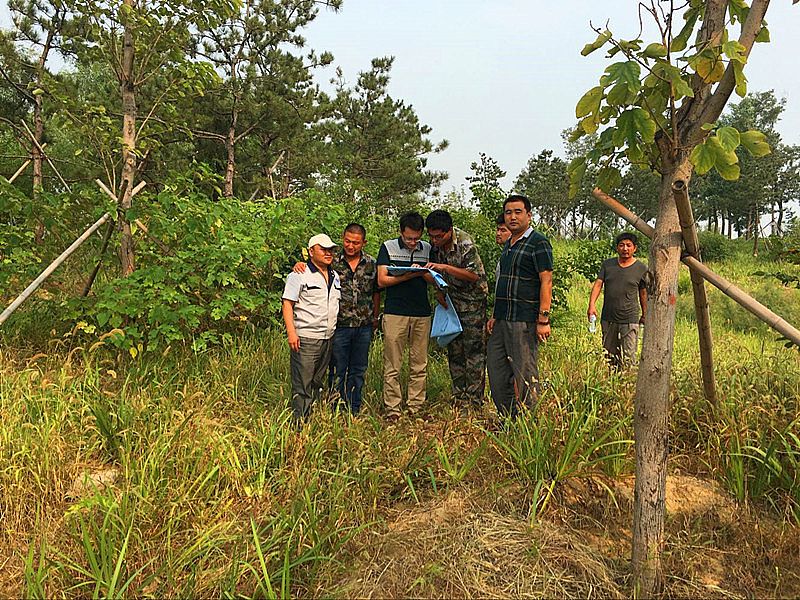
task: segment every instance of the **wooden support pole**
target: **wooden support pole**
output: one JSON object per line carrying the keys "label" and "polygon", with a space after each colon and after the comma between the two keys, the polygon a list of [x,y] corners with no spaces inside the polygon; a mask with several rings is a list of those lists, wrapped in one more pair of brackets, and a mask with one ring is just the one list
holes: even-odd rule
{"label": "wooden support pole", "polygon": [[[800,346],[800,331],[787,322],[781,317],[766,307],[724,278],[718,275],[694,257],[686,255],[680,260],[691,269],[698,272],[702,277],[755,316],[798,346]],[[594,197],[620,217],[624,219],[642,233],[652,239],[655,229],[617,201],[606,194],[597,187],[593,192]]]}
{"label": "wooden support pole", "polygon": [[[8,180],[8,183],[13,183],[25,170],[31,163],[33,159],[27,159],[23,164]],[[41,147],[43,150],[47,145],[47,143],[43,143]]]}
{"label": "wooden support pole", "polygon": [[[705,399],[713,405],[717,405],[717,400],[713,361],[713,344],[709,306],[703,277],[695,270],[690,270],[700,349],[702,378]],[[696,225],[691,205],[689,201],[686,182],[677,179],[672,186],[673,195],[677,208],[685,246],[689,255],[700,261],[700,248]]]}
{"label": "wooden support pole", "polygon": [[99,228],[110,218],[110,213],[106,213],[92,225],[63,252],[0,314],[0,325],[44,282],[69,256]]}
{"label": "wooden support pole", "polygon": [[81,294],[85,298],[89,293],[102,265],[102,262],[110,240],[115,224],[113,219],[108,221],[108,226],[105,233],[99,257],[93,270],[89,277],[88,277]]}
{"label": "wooden support pole", "polygon": [[53,170],[68,192],[72,192],[70,187],[63,178],[55,166],[44,151],[43,145],[40,145],[35,136],[31,131],[24,120],[20,121],[28,133],[31,139],[47,162]]}

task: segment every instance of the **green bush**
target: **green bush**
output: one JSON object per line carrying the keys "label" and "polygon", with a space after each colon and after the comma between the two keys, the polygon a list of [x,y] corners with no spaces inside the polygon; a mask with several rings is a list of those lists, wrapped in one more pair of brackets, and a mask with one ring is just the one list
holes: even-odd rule
{"label": "green bush", "polygon": [[734,242],[723,235],[713,232],[707,231],[703,231],[698,234],[701,252],[701,257],[704,262],[718,262],[726,260],[732,257],[736,251],[736,247]]}
{"label": "green bush", "polygon": [[137,269],[128,277],[97,281],[91,297],[70,299],[65,304],[69,317],[87,333],[103,335],[113,331],[110,340],[129,349],[132,355],[182,341],[190,342],[196,350],[218,343],[250,322],[265,325],[278,321],[283,280],[295,261],[302,259],[302,250],[311,232],[325,231],[336,238],[345,224],[345,207],[317,193],[278,200],[243,201],[226,198],[215,200],[194,190],[177,190],[169,187],[152,198],[141,200],[138,210],[129,215],[147,222],[148,236],[137,233]]}

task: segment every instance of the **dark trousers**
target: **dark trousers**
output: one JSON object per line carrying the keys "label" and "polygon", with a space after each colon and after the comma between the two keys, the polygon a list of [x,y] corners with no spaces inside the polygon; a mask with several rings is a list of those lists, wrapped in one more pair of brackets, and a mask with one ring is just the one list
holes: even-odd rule
{"label": "dark trousers", "polygon": [[478,408],[483,405],[485,390],[486,342],[485,329],[485,309],[481,311],[465,312],[459,312],[459,316],[463,330],[461,334],[448,344],[447,348],[449,369],[452,382],[452,393],[454,404],[463,408]]}
{"label": "dark trousers", "polygon": [[487,352],[487,368],[491,393],[500,416],[515,418],[519,410],[518,403],[515,397],[515,382],[519,397],[519,402],[529,408],[534,408],[540,392],[540,387],[537,360],[538,356],[538,342],[536,336],[536,323],[497,320],[488,341]]}
{"label": "dark trousers", "polygon": [[300,337],[300,348],[298,352],[290,351],[290,358],[292,393],[291,405],[294,419],[298,420],[307,417],[315,400],[319,398],[326,384],[325,377],[330,361],[332,345],[331,339],[315,339]]}
{"label": "dark trousers", "polygon": [[332,342],[331,370],[335,388],[351,413],[355,415],[359,412],[362,400],[362,391],[364,383],[364,378],[368,364],[369,351],[373,330],[371,326],[363,326],[361,327],[338,327],[335,331]]}

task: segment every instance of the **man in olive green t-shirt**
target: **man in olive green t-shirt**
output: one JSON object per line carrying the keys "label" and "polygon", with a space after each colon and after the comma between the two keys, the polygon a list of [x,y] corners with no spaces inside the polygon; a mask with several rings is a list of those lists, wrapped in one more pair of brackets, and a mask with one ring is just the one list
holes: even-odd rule
{"label": "man in olive green t-shirt", "polygon": [[596,302],[605,284],[604,302],[601,317],[601,325],[604,349],[612,366],[616,368],[632,364],[636,357],[639,329],[645,318],[647,297],[644,278],[648,267],[634,257],[637,246],[637,238],[634,233],[623,232],[614,240],[618,257],[603,261],[590,295],[587,318],[597,317]]}

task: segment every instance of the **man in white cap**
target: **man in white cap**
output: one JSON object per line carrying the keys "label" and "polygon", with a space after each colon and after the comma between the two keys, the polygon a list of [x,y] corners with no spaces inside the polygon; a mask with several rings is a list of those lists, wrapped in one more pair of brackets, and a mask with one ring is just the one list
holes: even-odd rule
{"label": "man in white cap", "polygon": [[336,327],[341,293],[339,276],[331,266],[337,245],[325,234],[317,234],[309,239],[308,245],[309,253],[308,267],[304,273],[293,272],[288,275],[282,298],[282,314],[286,326],[288,343],[291,350],[290,356],[292,395],[291,405],[294,419],[299,420],[308,416],[314,401],[318,398],[326,382],[326,374],[330,362],[332,346],[331,341]]}

